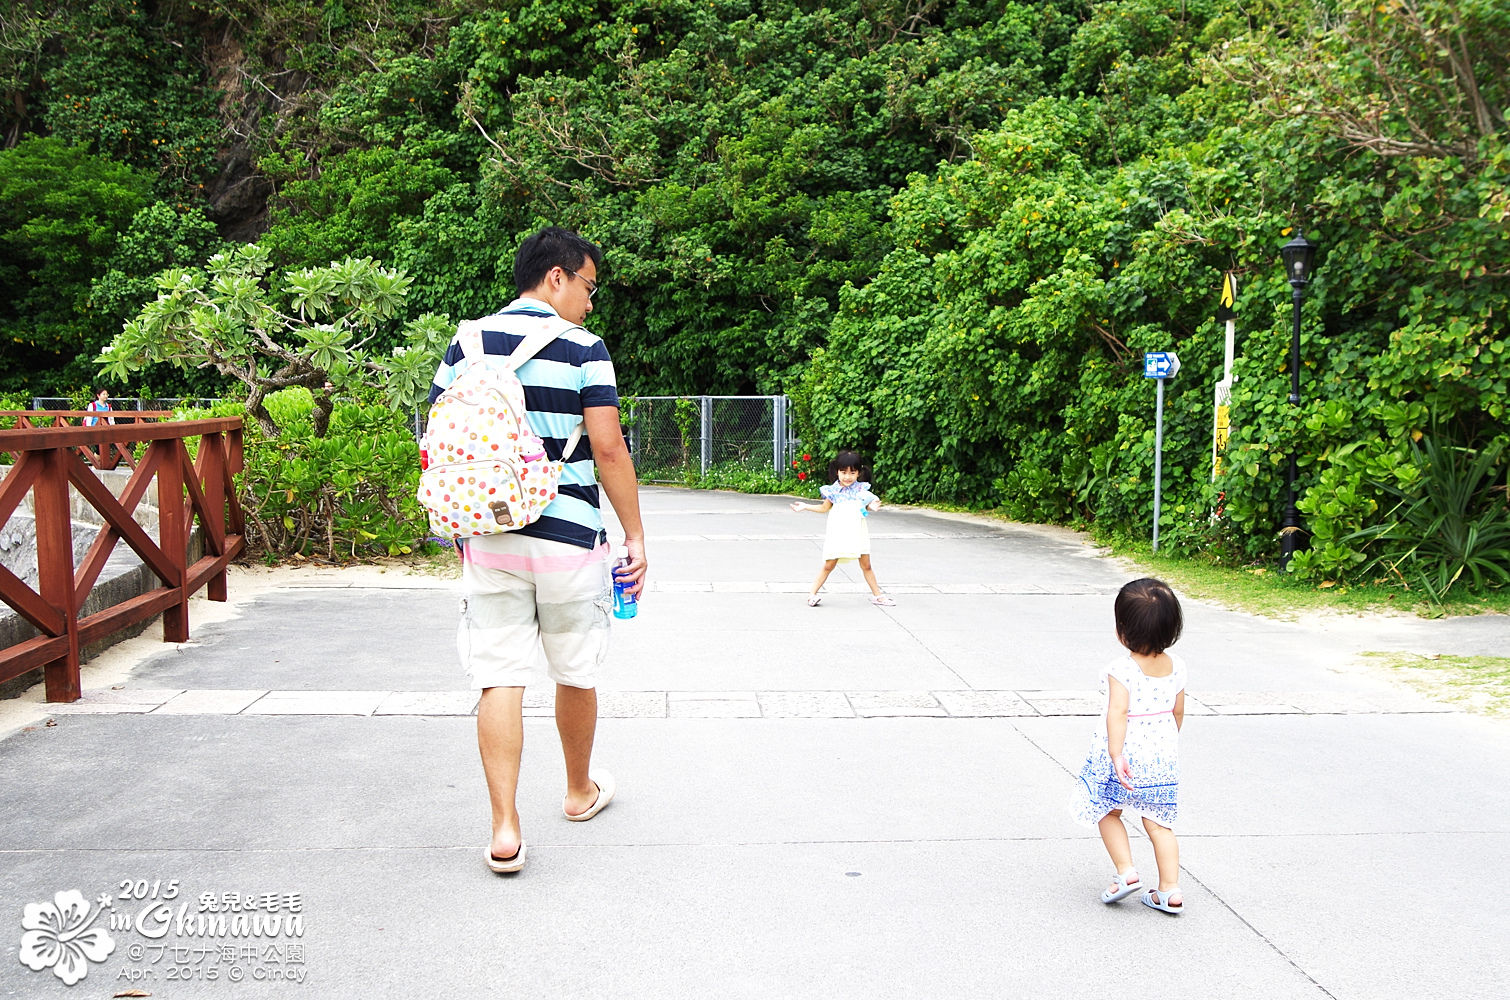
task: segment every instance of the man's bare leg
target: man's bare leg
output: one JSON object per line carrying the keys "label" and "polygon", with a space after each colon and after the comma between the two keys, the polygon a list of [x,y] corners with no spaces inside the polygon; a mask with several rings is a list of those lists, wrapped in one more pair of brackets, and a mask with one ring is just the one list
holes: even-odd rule
{"label": "man's bare leg", "polygon": [[477,715],[478,744],[490,798],[493,834],[490,849],[496,858],[511,858],[518,852],[522,835],[516,800],[523,740],[522,717],[523,687],[496,687],[483,689]]}
{"label": "man's bare leg", "polygon": [[567,791],[563,805],[566,812],[575,816],[587,811],[597,799],[598,789],[588,776],[594,742],[597,717],[597,696],[594,688],[580,688],[559,684],[556,690],[556,721],[566,767]]}

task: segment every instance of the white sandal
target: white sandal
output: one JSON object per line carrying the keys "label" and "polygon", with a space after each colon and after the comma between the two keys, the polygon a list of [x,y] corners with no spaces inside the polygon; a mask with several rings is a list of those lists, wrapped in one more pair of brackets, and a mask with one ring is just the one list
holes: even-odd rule
{"label": "white sandal", "polygon": [[507,858],[500,858],[492,852],[491,847],[484,852],[487,865],[492,872],[499,874],[506,874],[519,872],[524,867],[527,857],[528,850],[526,844],[521,840],[519,847],[515,854]]}
{"label": "white sandal", "polygon": [[616,790],[616,784],[612,775],[606,771],[592,770],[589,774],[589,779],[597,786],[599,793],[592,805],[583,813],[574,815],[566,811],[566,803],[564,798],[562,810],[566,819],[573,822],[586,822],[593,818],[613,801]]}
{"label": "white sandal", "polygon": [[[1178,914],[1183,913],[1183,901],[1182,894],[1178,885],[1167,892],[1156,889],[1149,889],[1142,898],[1143,903],[1150,907],[1167,913]],[[1177,903],[1170,901],[1178,897]]]}
{"label": "white sandal", "polygon": [[1115,889],[1108,889],[1103,891],[1100,897],[1102,902],[1108,904],[1115,903],[1143,890],[1140,878],[1135,869],[1124,873],[1117,873],[1114,878],[1117,885]]}

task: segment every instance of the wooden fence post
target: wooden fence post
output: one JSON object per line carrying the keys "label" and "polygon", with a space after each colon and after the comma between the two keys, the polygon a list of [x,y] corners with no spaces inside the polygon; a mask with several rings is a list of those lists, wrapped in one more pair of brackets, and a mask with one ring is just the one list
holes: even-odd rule
{"label": "wooden fence post", "polygon": [[176,578],[168,583],[177,591],[176,601],[163,609],[163,642],[188,642],[187,537],[183,480],[184,446],[181,439],[154,440],[149,447],[160,450],[160,460],[156,465],[158,491],[159,547],[172,566]]}
{"label": "wooden fence post", "polygon": [[64,451],[52,448],[42,454],[42,471],[33,487],[38,573],[38,594],[47,604],[61,612],[67,644],[64,655],[44,664],[45,691],[48,702],[71,702],[81,697],[80,661],[74,576],[74,558],[67,470]]}
{"label": "wooden fence post", "polygon": [[[226,517],[226,499],[225,478],[227,438],[219,433],[201,435],[199,450],[198,479],[202,483],[205,502],[205,513],[202,519],[203,534],[208,544],[212,539],[219,545],[215,553],[220,555],[224,545]],[[207,599],[223,603],[228,598],[227,568],[222,568],[207,581]]]}

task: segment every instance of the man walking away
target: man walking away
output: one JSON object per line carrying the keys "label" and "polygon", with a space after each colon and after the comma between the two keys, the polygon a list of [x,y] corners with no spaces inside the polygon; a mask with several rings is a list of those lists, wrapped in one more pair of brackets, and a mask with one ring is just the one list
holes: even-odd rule
{"label": "man walking away", "polygon": [[[556,688],[556,720],[566,765],[565,819],[588,821],[610,803],[616,790],[611,774],[590,766],[597,719],[596,676],[607,649],[611,603],[610,548],[603,527],[594,464],[625,533],[630,564],[618,574],[630,593],[640,594],[647,568],[635,470],[622,434],[614,367],[602,339],[580,327],[592,309],[602,251],[576,233],[550,226],[524,241],[515,256],[514,279],[520,296],[497,314],[481,319],[483,353],[507,357],[542,322],[574,324],[518,368],[530,427],[540,436],[550,457],[564,462],[558,495],[537,520],[517,530],[463,539],[463,599],[457,646],[472,686],[482,690],[477,719],[478,743],[491,803],[492,835],[485,861],[495,873],[518,872],[528,856],[516,802],[523,736],[522,697],[536,662],[543,659]],[[431,403],[473,363],[453,339],[438,370],[430,395]],[[579,424],[584,432],[571,455],[561,454]]]}

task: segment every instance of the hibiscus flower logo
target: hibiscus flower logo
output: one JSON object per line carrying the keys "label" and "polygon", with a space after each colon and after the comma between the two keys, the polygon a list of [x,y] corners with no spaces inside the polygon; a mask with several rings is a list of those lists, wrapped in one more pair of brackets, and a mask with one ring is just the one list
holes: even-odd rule
{"label": "hibiscus flower logo", "polygon": [[91,913],[91,906],[78,890],[56,892],[53,903],[28,904],[23,908],[23,932],[18,958],[33,972],[51,968],[54,975],[71,987],[88,974],[88,962],[102,962],[115,950],[115,940],[102,928],[92,930],[91,925],[109,904],[109,896],[102,896],[100,909]]}

